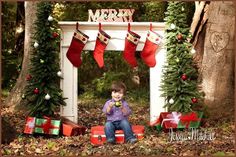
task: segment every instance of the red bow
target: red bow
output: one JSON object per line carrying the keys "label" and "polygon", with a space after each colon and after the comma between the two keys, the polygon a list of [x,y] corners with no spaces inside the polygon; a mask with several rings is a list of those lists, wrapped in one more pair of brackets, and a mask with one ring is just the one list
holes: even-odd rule
{"label": "red bow", "polygon": [[187,129],[189,126],[191,121],[197,121],[201,120],[198,118],[196,113],[194,112],[190,112],[192,113],[180,116],[180,121],[184,124],[185,123]]}
{"label": "red bow", "polygon": [[48,117],[44,116],[44,117],[46,120],[46,122],[42,124],[43,129],[44,133],[49,134],[50,128],[52,127],[51,123],[51,119]]}
{"label": "red bow", "polygon": [[44,120],[45,119],[47,120],[40,126],[36,126],[38,127],[42,127],[45,134],[50,134],[50,129],[57,128],[59,128],[54,126],[55,125],[51,125],[51,118],[47,117],[48,116],[43,116]]}

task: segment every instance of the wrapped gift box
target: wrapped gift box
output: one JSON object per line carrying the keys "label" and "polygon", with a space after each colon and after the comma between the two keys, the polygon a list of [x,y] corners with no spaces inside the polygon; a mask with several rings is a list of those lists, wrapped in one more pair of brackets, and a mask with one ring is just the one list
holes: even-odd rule
{"label": "wrapped gift box", "polygon": [[149,126],[154,126],[158,132],[162,131],[162,126],[160,121],[160,117],[158,117],[158,119],[157,117],[155,121],[154,119],[154,121],[149,123]]}
{"label": "wrapped gift box", "polygon": [[35,127],[34,132],[37,133],[48,134],[55,135],[59,135],[60,128],[61,122],[61,120],[52,120],[52,119],[48,117],[43,117],[45,118],[36,118],[35,123]]}
{"label": "wrapped gift box", "polygon": [[[104,126],[93,126],[95,127],[91,127],[91,130],[90,141],[92,145],[101,145],[105,143],[106,141],[106,137],[104,129]],[[144,138],[144,130],[145,130],[144,126],[140,125],[132,125],[132,129],[134,134],[138,140],[140,140]],[[124,138],[124,134],[123,130],[116,130],[115,134],[116,142],[117,143],[124,143],[125,139]]]}
{"label": "wrapped gift box", "polygon": [[178,128],[198,128],[200,126],[202,118],[203,118],[203,112],[190,112],[192,113],[182,114],[181,118],[180,116],[180,121],[178,125]]}
{"label": "wrapped gift box", "polygon": [[165,130],[168,129],[172,128],[173,129],[178,128],[176,129],[193,128],[198,128],[200,126],[201,120],[203,116],[203,112],[192,112],[186,113],[172,112],[162,112],[159,117],[160,119],[161,125]]}
{"label": "wrapped gift box", "polygon": [[162,131],[162,125],[158,123],[156,126],[155,126],[158,132]]}
{"label": "wrapped gift box", "polygon": [[84,135],[86,130],[87,129],[83,126],[81,126],[69,120],[70,119],[63,118],[62,123],[62,134],[65,136],[73,136]]}
{"label": "wrapped gift box", "polygon": [[27,117],[26,120],[26,124],[24,129],[24,133],[27,134],[33,134],[35,126],[35,119],[37,118],[33,117]]}

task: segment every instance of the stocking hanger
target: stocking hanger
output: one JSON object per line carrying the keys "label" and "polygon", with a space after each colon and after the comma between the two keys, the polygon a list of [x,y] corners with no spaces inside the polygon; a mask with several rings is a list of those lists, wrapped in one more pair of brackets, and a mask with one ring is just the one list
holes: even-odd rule
{"label": "stocking hanger", "polygon": [[[99,28],[100,31],[102,29],[102,25],[100,21],[98,24]],[[130,31],[131,25],[129,21],[128,24],[128,31]],[[76,22],[76,30],[78,30],[79,24],[79,22]],[[123,40],[123,38],[116,37],[112,37],[112,39],[119,39]],[[151,32],[153,27],[152,26],[152,22],[150,22],[150,28]],[[93,40],[88,39],[89,42],[97,41],[95,40],[97,39]],[[139,43],[143,43],[145,42],[140,40]]]}
{"label": "stocking hanger", "polygon": [[150,31],[152,31],[152,23],[150,21]]}
{"label": "stocking hanger", "polygon": [[77,21],[76,26],[76,30],[78,30],[79,23]]}
{"label": "stocking hanger", "polygon": [[99,21],[99,30],[101,30],[101,23]]}
{"label": "stocking hanger", "polygon": [[[80,23],[76,22],[76,30],[78,30],[79,24]],[[99,30],[101,30],[101,23],[99,21]]]}
{"label": "stocking hanger", "polygon": [[128,23],[128,31],[130,31],[130,23]]}

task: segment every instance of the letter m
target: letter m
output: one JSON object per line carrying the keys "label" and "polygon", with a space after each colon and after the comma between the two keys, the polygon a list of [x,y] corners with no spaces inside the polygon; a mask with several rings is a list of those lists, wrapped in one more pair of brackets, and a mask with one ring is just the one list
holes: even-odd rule
{"label": "letter m", "polygon": [[88,22],[97,22],[98,19],[100,15],[100,11],[98,10],[97,9],[94,15],[93,12],[90,8],[88,11],[89,15],[88,20]]}

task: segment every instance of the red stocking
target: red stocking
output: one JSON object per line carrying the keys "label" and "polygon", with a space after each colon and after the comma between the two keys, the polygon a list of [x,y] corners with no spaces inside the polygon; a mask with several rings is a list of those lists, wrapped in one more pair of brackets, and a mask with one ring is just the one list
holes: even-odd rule
{"label": "red stocking", "polygon": [[150,67],[154,67],[156,64],[155,54],[161,43],[162,37],[157,33],[153,31],[152,30],[152,26],[150,23],[150,30],[148,32],[145,44],[143,49],[141,53],[141,57],[145,64]]}
{"label": "red stocking", "polygon": [[96,61],[99,67],[102,68],[104,65],[104,61],[103,57],[104,55],[104,51],[108,43],[110,38],[111,38],[107,33],[102,30],[101,29],[101,23],[99,23],[99,30],[98,35],[96,41],[95,48],[93,54],[94,58]]}
{"label": "red stocking", "polygon": [[123,54],[123,58],[129,63],[132,68],[137,66],[137,62],[135,58],[135,54],[136,50],[140,37],[139,35],[131,31],[130,30],[130,23],[128,23],[128,30],[127,37],[125,39],[125,46]]}
{"label": "red stocking", "polygon": [[73,65],[73,66],[78,67],[82,64],[81,55],[81,53],[85,45],[89,38],[89,37],[80,31],[78,29],[78,22],[76,26],[76,31],[75,31],[70,45],[66,55],[69,60]]}

